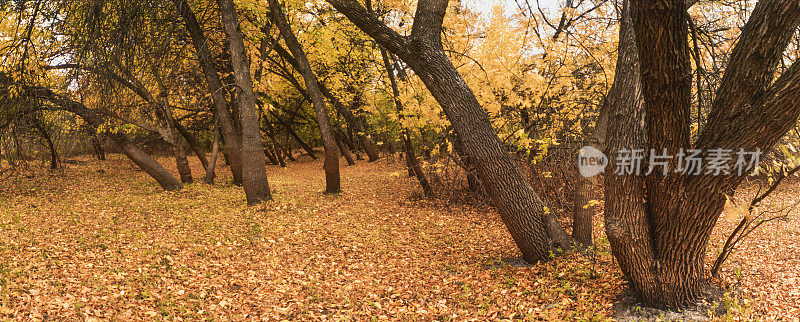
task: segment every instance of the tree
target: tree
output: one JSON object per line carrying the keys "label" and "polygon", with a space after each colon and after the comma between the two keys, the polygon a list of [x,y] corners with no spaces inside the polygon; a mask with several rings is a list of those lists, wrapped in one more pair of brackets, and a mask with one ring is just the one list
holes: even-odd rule
{"label": "tree", "polygon": [[220,9],[229,47],[238,93],[239,117],[242,133],[240,156],[241,162],[243,184],[248,204],[252,205],[273,199],[271,194],[267,179],[264,148],[262,142],[254,93],[249,61],[238,19],[235,6],[232,0],[219,0]]}
{"label": "tree", "polygon": [[[128,158],[159,183],[163,189],[169,191],[182,189],[182,185],[173,175],[154,159],[149,155],[140,149],[125,136],[124,132],[104,131],[103,134],[112,140]],[[33,99],[49,102],[53,108],[39,107],[44,110],[51,109],[68,111],[79,116],[91,127],[93,131],[97,131],[98,127],[105,122],[105,117],[110,114],[108,111],[91,109],[80,103],[58,94],[49,89],[39,87],[25,86],[25,95]]]}
{"label": "tree", "polygon": [[[693,3],[682,1],[630,0],[631,23],[624,16],[621,28],[617,81],[608,97],[617,101],[611,115],[608,136],[608,151],[613,154],[616,149],[653,149],[675,155],[682,149],[699,149],[706,157],[712,149],[769,151],[796,123],[800,113],[794,104],[800,97],[800,63],[795,62],[775,80],[775,70],[792,36],[800,25],[800,3],[788,0],[761,0],[754,8],[732,53],[705,125],[696,142],[690,143],[691,74],[688,40],[688,16],[685,9]],[[704,170],[696,176],[671,172],[665,176],[607,175],[606,180],[606,231],[613,253],[632,289],[645,303],[651,306],[677,308],[693,303],[700,295],[704,284],[706,246],[728,196],[732,195],[744,178],[734,173],[714,176]],[[637,83],[636,70],[641,71],[641,84]],[[669,167],[676,170],[677,160],[673,160]],[[611,168],[620,161],[612,157]]]}
{"label": "tree", "polygon": [[523,255],[524,259],[530,262],[547,261],[555,254],[571,247],[571,241],[550,210],[534,191],[518,168],[511,155],[505,150],[493,129],[485,112],[471,90],[446,56],[441,41],[442,25],[448,4],[447,0],[419,0],[410,36],[404,37],[394,31],[354,0],[327,0],[330,4],[381,45],[404,61],[423,82],[432,95],[440,104],[462,142],[493,205],[497,207],[505,224]]}
{"label": "tree", "polygon": [[[423,189],[423,191],[428,198],[434,198],[435,194],[426,176],[421,167],[415,152],[413,144],[411,140],[410,132],[408,128],[403,128],[401,133],[406,155],[406,161],[409,172],[415,176]],[[403,106],[399,96],[400,96],[397,82],[393,68],[388,55],[384,49],[380,48],[381,55],[387,75],[390,81],[390,85],[392,89],[392,96],[394,100],[398,114],[401,118],[402,122],[402,114]]]}
{"label": "tree", "polygon": [[213,104],[223,141],[225,145],[226,154],[230,160],[231,169],[234,184],[242,184],[241,138],[234,125],[233,118],[228,108],[228,102],[225,96],[224,88],[212,55],[208,41],[209,41],[204,32],[194,13],[189,6],[186,0],[172,0],[178,13],[182,18],[190,37],[205,78],[208,91],[211,95]]}
{"label": "tree", "polygon": [[325,151],[324,167],[326,176],[326,188],[325,193],[333,194],[341,192],[340,182],[339,165],[339,152],[322,94],[319,88],[319,84],[317,79],[300,44],[297,40],[286,19],[277,0],[269,0],[272,20],[277,26],[286,43],[287,46],[295,58],[298,66],[303,77],[316,114],[316,118],[320,129]]}

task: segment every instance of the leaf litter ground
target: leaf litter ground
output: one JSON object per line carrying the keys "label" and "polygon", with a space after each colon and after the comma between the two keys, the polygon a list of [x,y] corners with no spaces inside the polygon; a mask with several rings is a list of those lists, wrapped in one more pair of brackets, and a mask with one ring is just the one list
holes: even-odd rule
{"label": "leaf litter ground", "polygon": [[[268,167],[269,177],[276,201],[257,207],[245,207],[242,189],[224,183],[230,179],[223,166],[217,185],[193,184],[178,192],[161,192],[157,185],[128,161],[116,155],[106,162],[84,159],[57,172],[40,171],[34,178],[10,177],[0,189],[0,319],[153,319],[176,320],[216,319],[231,320],[268,319],[498,319],[507,318],[548,319],[609,319],[614,301],[622,291],[622,282],[602,234],[602,220],[597,220],[598,251],[594,260],[577,255],[560,258],[550,263],[519,268],[501,260],[520,256],[495,211],[414,200],[416,185],[405,174],[401,163],[382,162],[342,166],[342,195],[322,196],[324,181],[320,161],[293,162],[288,168]],[[737,316],[785,317],[798,315],[798,222],[795,215],[790,222],[770,222],[734,255],[724,273],[726,282],[737,285],[731,312]],[[715,233],[713,250],[735,223],[722,219],[722,228]],[[787,189],[781,194],[796,199],[797,193]],[[200,164],[193,164],[195,177],[201,174]]]}

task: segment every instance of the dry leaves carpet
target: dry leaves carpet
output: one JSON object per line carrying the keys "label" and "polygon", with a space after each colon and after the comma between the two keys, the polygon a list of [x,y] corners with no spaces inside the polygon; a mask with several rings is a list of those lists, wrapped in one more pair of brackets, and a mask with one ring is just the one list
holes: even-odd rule
{"label": "dry leaves carpet", "polygon": [[[324,184],[320,161],[293,162],[288,168],[268,167],[269,177],[276,201],[257,207],[245,208],[242,189],[228,185],[227,168],[223,167],[217,185],[192,184],[177,192],[162,192],[153,181],[120,156],[114,155],[106,163],[87,159],[55,172],[41,170],[32,178],[21,176],[9,178],[0,185],[0,319],[130,320],[135,319],[177,320],[322,319],[498,319],[502,318],[551,319],[607,319],[613,314],[611,305],[622,289],[620,277],[598,226],[598,253],[594,260],[575,255],[527,268],[510,267],[500,259],[520,256],[495,212],[411,199],[415,186],[398,163],[382,162],[342,166],[343,192],[340,196],[322,196]],[[735,254],[725,272],[725,280],[738,285],[734,313],[770,317],[798,315],[798,222],[795,216],[792,221],[770,223]],[[726,220],[715,236],[715,244],[732,225]],[[781,191],[796,200],[797,192]],[[202,169],[193,163],[196,178]]]}

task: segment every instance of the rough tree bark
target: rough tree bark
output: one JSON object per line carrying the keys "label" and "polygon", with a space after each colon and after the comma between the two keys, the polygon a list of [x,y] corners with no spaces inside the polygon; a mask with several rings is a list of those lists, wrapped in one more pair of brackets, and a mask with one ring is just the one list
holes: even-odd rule
{"label": "rough tree bark", "polygon": [[[800,3],[794,0],[761,0],[755,7],[731,55],[706,124],[693,147],[689,141],[689,121],[691,78],[688,50],[686,3],[682,0],[632,0],[630,4],[631,22],[624,16],[621,32],[617,78],[613,90],[627,91],[628,94],[608,95],[617,101],[610,117],[610,126],[607,140],[609,153],[622,149],[655,149],[660,155],[663,148],[675,156],[680,149],[695,148],[707,153],[711,149],[767,151],[796,123],[800,112],[794,104],[800,97],[800,63],[795,62],[773,82],[776,68],[792,36],[800,24]],[[700,175],[684,175],[673,172],[665,176],[606,176],[606,231],[613,253],[632,289],[649,306],[677,308],[691,304],[700,296],[704,282],[704,269],[706,249],[712,231],[722,211],[727,195],[732,195],[743,178],[736,173],[719,175],[707,174],[704,168]],[[636,70],[641,72],[641,87],[636,81]],[[617,160],[611,159],[611,169],[616,168]],[[671,169],[676,170],[674,157]]]}
{"label": "rough tree bark", "polygon": [[225,32],[227,36],[232,65],[235,77],[235,82],[238,88],[238,92],[239,121],[242,135],[240,153],[243,185],[248,205],[255,205],[272,199],[267,177],[265,155],[258,120],[258,116],[249,62],[235,6],[232,0],[219,0]]}
{"label": "rough tree bark", "polygon": [[523,254],[523,258],[530,262],[547,261],[555,254],[572,248],[572,241],[527,181],[508,152],[504,149],[485,112],[471,90],[447,57],[441,43],[442,24],[448,4],[447,0],[419,0],[410,37],[402,36],[384,24],[355,0],[326,0],[358,27],[405,62],[420,78],[441,106],[456,132],[463,141],[468,154],[473,161],[479,178],[513,238]]}
{"label": "rough tree bark", "polygon": [[223,141],[225,145],[225,150],[230,162],[231,171],[233,176],[233,183],[239,185],[243,184],[242,173],[241,148],[241,138],[237,132],[234,125],[233,119],[228,109],[228,104],[220,77],[211,52],[208,45],[208,40],[194,13],[189,6],[186,0],[173,0],[178,12],[182,18],[185,26],[189,34],[208,86],[208,90],[211,95],[215,111],[218,119]]}
{"label": "rough tree bark", "polygon": [[339,156],[339,150],[335,139],[333,135],[331,126],[323,97],[320,91],[317,79],[300,44],[291,29],[285,17],[277,0],[269,0],[272,17],[272,21],[276,24],[282,35],[287,46],[295,58],[300,71],[304,78],[307,90],[312,102],[320,129],[325,151],[324,167],[326,175],[326,188],[325,193],[335,194],[340,192]]}

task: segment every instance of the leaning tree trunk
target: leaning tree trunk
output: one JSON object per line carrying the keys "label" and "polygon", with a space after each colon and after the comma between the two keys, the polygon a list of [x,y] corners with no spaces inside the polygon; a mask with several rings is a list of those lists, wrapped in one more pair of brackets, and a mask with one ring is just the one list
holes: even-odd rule
{"label": "leaning tree trunk", "polygon": [[325,193],[340,193],[339,153],[323,98],[319,88],[317,79],[300,44],[293,33],[285,17],[277,0],[269,0],[273,23],[275,23],[283,36],[287,46],[295,58],[298,64],[299,70],[303,76],[307,90],[312,102],[320,129],[325,151],[324,167],[326,175],[326,188]]}
{"label": "leaning tree trunk", "polygon": [[525,259],[530,262],[548,261],[556,254],[572,248],[572,242],[551,211],[534,191],[510,154],[504,149],[485,112],[469,87],[447,57],[441,42],[442,25],[448,4],[448,0],[421,0],[418,4],[411,35],[405,38],[392,30],[354,0],[328,0],[336,9],[383,46],[397,55],[414,70],[443,109],[457,134],[463,141],[467,153],[473,162],[483,186]]}
{"label": "leaning tree trunk", "polygon": [[178,190],[182,187],[172,174],[148,154],[141,150],[121,133],[104,132],[103,134],[108,137],[121,149],[123,153],[145,172],[158,182],[164,190],[170,191],[173,190]]}
{"label": "leaning tree trunk", "polygon": [[284,120],[278,116],[278,114],[271,110],[268,110],[273,117],[286,129],[288,134],[308,153],[311,158],[315,160],[318,159],[312,147],[302,140],[299,136],[292,128],[290,123]]}
{"label": "leaning tree trunk", "polygon": [[207,83],[208,91],[211,95],[214,107],[219,123],[223,141],[225,145],[225,150],[230,162],[230,166],[233,177],[233,183],[239,185],[243,183],[242,173],[241,146],[241,138],[235,128],[233,119],[228,108],[228,103],[225,96],[225,92],[210,50],[208,45],[208,41],[194,13],[189,6],[186,0],[173,0],[178,12],[181,16],[188,31],[202,69]]}
{"label": "leaning tree trunk", "polygon": [[412,143],[409,129],[402,124],[403,118],[403,106],[400,100],[400,95],[397,81],[388,56],[385,49],[381,46],[380,50],[385,69],[386,69],[392,91],[393,98],[396,107],[396,111],[400,118],[402,136],[406,157],[406,166],[410,176],[416,176],[427,198],[435,198],[435,194],[424,172],[421,167]]}
{"label": "leaning tree trunk", "polygon": [[232,0],[219,0],[231,56],[231,62],[234,71],[235,81],[239,91],[238,100],[240,126],[242,131],[242,137],[240,151],[243,184],[248,204],[252,205],[273,199],[272,198],[268,183],[264,153],[256,108],[256,102],[253,90],[252,78],[250,72],[250,65],[236,11],[235,6]]}
{"label": "leaning tree trunk", "polygon": [[201,163],[204,169],[208,169],[208,160],[205,154],[196,138],[183,127],[177,119],[173,118],[173,125],[184,139],[193,153],[197,156]]}
{"label": "leaning tree trunk", "polygon": [[[114,133],[108,132],[102,133],[112,140],[120,149],[123,153],[145,172],[159,183],[163,189],[168,191],[181,189],[182,185],[174,176],[159,163],[148,154],[140,149],[134,144],[121,132]],[[36,97],[49,101],[58,107],[58,109],[68,111],[77,115],[83,119],[90,127],[94,132],[104,121],[104,117],[96,111],[88,108],[83,104],[58,95],[47,89],[39,88],[31,88],[30,90]]]}
{"label": "leaning tree trunk", "polygon": [[334,132],[334,137],[337,141],[337,145],[340,151],[342,156],[344,156],[349,166],[357,164],[356,163],[352,155],[346,144],[344,144],[343,140],[339,135]]}

